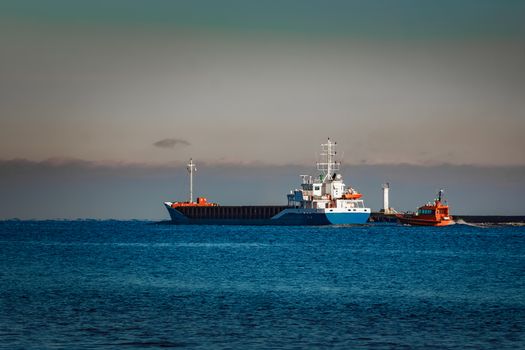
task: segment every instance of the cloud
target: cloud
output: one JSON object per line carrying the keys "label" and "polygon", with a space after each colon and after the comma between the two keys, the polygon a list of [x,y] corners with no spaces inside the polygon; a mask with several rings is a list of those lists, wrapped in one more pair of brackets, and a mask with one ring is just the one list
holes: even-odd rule
{"label": "cloud", "polygon": [[183,139],[167,138],[158,141],[152,144],[156,147],[163,148],[174,148],[178,146],[189,146],[190,144],[191,143]]}

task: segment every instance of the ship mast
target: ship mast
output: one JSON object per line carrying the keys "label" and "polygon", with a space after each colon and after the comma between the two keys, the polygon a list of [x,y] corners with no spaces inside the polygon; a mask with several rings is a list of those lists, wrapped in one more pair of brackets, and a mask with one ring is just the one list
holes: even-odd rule
{"label": "ship mast", "polygon": [[320,155],[325,157],[323,162],[317,162],[317,169],[322,172],[324,176],[323,175],[322,181],[324,182],[328,179],[332,178],[334,171],[339,171],[340,166],[340,162],[334,160],[336,153],[336,142],[332,142],[329,137],[327,143],[321,145],[321,151]]}
{"label": "ship mast", "polygon": [[438,196],[437,201],[441,202],[443,200],[443,196],[444,190],[442,189],[440,189],[438,193]]}
{"label": "ship mast", "polygon": [[187,165],[187,169],[190,175],[190,183],[189,202],[192,203],[193,203],[193,173],[197,170],[196,167],[195,162],[194,164],[191,157],[190,160],[188,164]]}

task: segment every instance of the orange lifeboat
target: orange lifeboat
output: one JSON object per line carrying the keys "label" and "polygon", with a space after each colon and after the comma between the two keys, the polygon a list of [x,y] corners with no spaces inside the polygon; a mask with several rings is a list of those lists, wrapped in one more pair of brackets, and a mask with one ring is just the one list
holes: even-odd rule
{"label": "orange lifeboat", "polygon": [[203,207],[218,206],[218,204],[210,202],[208,202],[206,198],[202,197],[198,197],[196,202],[176,202],[171,204],[172,209],[173,208],[182,207]]}
{"label": "orange lifeboat", "polygon": [[433,203],[430,203],[419,207],[417,213],[410,214],[408,213],[395,215],[401,223],[418,226],[446,226],[454,223],[452,216],[449,215],[449,206],[442,203],[442,198],[443,190],[439,190],[438,197]]}
{"label": "orange lifeboat", "polygon": [[358,193],[345,193],[347,194],[343,194],[342,198],[345,199],[358,199],[362,197],[362,194]]}

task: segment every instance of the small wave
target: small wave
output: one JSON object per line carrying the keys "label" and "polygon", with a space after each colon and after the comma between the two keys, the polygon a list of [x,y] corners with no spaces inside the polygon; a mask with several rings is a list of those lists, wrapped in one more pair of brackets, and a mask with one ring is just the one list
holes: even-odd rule
{"label": "small wave", "polygon": [[187,347],[195,344],[193,344],[188,343],[184,342],[161,341],[133,341],[131,342],[126,342],[118,343],[117,345],[123,346],[138,347],[147,348],[145,347],[166,348],[172,348]]}
{"label": "small wave", "polygon": [[[244,243],[231,243],[227,242],[223,243],[214,243],[200,242],[196,243],[190,242],[153,242],[149,243],[135,242],[64,242],[48,241],[50,242],[34,241],[8,240],[0,240],[0,243],[9,243],[26,244],[46,246],[96,246],[119,247],[158,248],[181,248],[179,247],[186,248],[262,248],[278,245],[273,243],[252,243],[248,242]],[[282,246],[285,244],[277,244]]]}
{"label": "small wave", "polygon": [[464,225],[481,228],[486,228],[504,226],[508,226],[521,227],[525,226],[525,222],[487,222],[471,223],[467,222],[462,219],[458,219],[455,221],[457,225],[458,224]]}
{"label": "small wave", "polygon": [[501,225],[510,226],[514,226],[521,227],[525,226],[525,223],[523,222],[507,222],[505,223],[501,223]]}
{"label": "small wave", "polygon": [[487,227],[482,224],[476,223],[469,223],[467,222],[462,219],[457,219],[456,221],[455,219],[455,224],[464,225],[474,227],[482,228],[486,228]]}

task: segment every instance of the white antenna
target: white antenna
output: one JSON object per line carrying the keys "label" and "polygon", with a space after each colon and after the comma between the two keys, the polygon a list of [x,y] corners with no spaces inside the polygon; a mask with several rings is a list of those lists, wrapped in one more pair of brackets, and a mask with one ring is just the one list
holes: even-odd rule
{"label": "white antenna", "polygon": [[195,163],[193,163],[192,158],[190,158],[190,162],[187,165],[187,169],[190,175],[190,193],[189,202],[192,203],[193,201],[193,173],[197,170],[196,167]]}
{"label": "white antenna", "polygon": [[323,181],[327,179],[332,177],[334,171],[339,171],[340,166],[340,162],[334,160],[336,153],[335,149],[336,147],[336,142],[332,142],[329,137],[326,144],[321,144],[321,153],[320,155],[325,157],[324,162],[317,162],[317,169],[322,172],[324,176]]}

